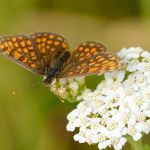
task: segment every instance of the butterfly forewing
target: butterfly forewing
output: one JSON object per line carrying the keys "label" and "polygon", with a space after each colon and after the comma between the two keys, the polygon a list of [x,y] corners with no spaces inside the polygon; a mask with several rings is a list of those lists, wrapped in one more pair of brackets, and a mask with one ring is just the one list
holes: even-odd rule
{"label": "butterfly forewing", "polygon": [[107,51],[106,47],[103,44],[95,42],[85,42],[81,44],[80,44],[75,51],[72,56],[70,61],[64,70],[60,75],[60,77],[64,77],[79,76],[95,74],[100,73],[107,72],[119,69],[122,69],[124,66],[120,61],[119,57],[116,56]]}
{"label": "butterfly forewing", "polygon": [[1,36],[0,39],[0,53],[1,53],[9,58],[26,69],[35,73],[37,73],[43,75],[45,74],[45,67],[49,67],[51,64],[55,59],[57,57],[68,47],[68,45],[65,39],[60,35],[52,33],[44,32],[40,33],[34,33],[30,35],[23,35],[5,36]]}
{"label": "butterfly forewing", "polygon": [[41,57],[42,55],[45,59],[45,64],[48,68],[52,63],[54,61],[55,61],[58,56],[64,52],[62,51],[64,51],[68,48],[68,44],[66,40],[65,41],[64,37],[58,34],[46,32],[40,32],[38,33],[34,33],[30,35],[33,40],[34,40],[39,50]]}
{"label": "butterfly forewing", "polygon": [[0,37],[0,53],[1,53],[9,58],[13,61],[30,71],[41,74],[41,69],[40,71],[41,66],[39,66],[35,63],[40,60],[40,56],[37,49],[36,45],[34,45],[33,41],[26,35],[15,35],[13,36],[4,36]]}

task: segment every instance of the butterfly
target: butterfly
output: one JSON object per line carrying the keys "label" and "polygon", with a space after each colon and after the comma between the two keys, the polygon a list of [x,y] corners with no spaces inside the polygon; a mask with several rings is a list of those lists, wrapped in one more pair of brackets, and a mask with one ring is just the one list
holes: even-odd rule
{"label": "butterfly", "polygon": [[14,62],[26,69],[34,73],[45,76],[44,77],[43,81],[45,85],[49,85],[55,78],[66,78],[73,77],[84,76],[102,73],[120,69],[124,68],[124,64],[121,62],[119,57],[107,51],[107,48],[102,44],[97,42],[89,41],[81,43],[75,50],[71,55],[68,44],[64,37],[58,34],[49,32],[38,32],[36,33],[32,33],[28,35],[21,34],[9,36],[0,36],[0,53],[7,57]]}

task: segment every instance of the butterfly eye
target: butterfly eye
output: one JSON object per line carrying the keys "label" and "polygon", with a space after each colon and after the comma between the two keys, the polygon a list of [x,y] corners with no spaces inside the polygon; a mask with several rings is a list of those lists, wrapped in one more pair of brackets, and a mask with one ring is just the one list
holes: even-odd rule
{"label": "butterfly eye", "polygon": [[50,75],[48,76],[44,76],[43,81],[44,85],[47,86],[52,82],[53,78],[54,77]]}

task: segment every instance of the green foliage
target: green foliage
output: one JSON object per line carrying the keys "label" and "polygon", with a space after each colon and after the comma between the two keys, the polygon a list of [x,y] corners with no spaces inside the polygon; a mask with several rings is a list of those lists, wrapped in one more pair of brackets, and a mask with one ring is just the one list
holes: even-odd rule
{"label": "green foliage", "polygon": [[110,19],[124,17],[131,16],[135,16],[139,15],[140,11],[140,4],[139,0],[122,0],[124,1],[116,0],[109,0],[106,4],[106,1],[104,0],[95,0],[91,1],[83,0],[71,0],[73,1],[67,0],[50,0],[52,1],[47,0],[39,1],[41,0],[38,1],[39,8],[46,9],[50,10],[50,9],[62,11],[71,12],[75,12],[85,14],[90,14],[104,17]]}
{"label": "green foliage", "polygon": [[150,146],[147,144],[144,145],[144,150],[150,150]]}

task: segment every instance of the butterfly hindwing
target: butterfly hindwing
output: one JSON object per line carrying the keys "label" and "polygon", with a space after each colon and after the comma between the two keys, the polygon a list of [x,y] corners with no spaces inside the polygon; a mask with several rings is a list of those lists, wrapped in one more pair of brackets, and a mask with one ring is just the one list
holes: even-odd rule
{"label": "butterfly hindwing", "polygon": [[84,42],[79,45],[73,54],[70,61],[66,67],[62,72],[60,75],[60,77],[64,77],[79,76],[95,74],[107,72],[119,69],[122,69],[124,65],[121,63],[119,57],[107,51],[106,47],[103,44],[95,42]]}

